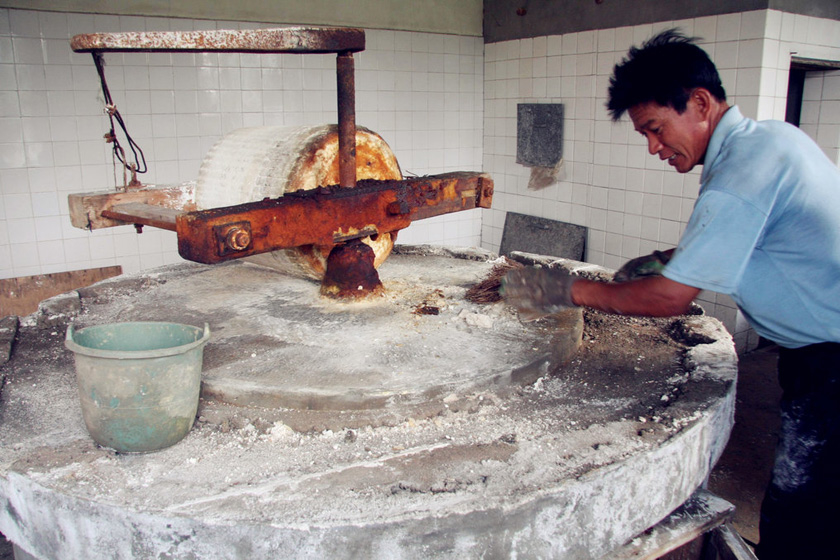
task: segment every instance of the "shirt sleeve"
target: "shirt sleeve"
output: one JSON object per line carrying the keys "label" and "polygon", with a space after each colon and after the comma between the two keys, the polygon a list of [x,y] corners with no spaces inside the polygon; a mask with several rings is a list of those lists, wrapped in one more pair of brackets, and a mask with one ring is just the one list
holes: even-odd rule
{"label": "shirt sleeve", "polygon": [[673,256],[662,273],[666,278],[697,288],[728,294],[733,293],[754,250],[759,246],[766,221],[766,215],[753,205],[734,195],[715,190],[702,192],[696,203],[688,224]]}

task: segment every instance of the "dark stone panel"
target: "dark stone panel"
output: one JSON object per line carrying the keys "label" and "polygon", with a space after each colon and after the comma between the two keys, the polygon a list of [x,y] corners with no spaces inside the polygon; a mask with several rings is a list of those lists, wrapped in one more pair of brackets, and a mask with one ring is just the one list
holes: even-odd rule
{"label": "dark stone panel", "polygon": [[840,20],[840,3],[836,0],[769,0],[767,8],[792,13],[836,20]]}
{"label": "dark stone panel", "polygon": [[601,29],[764,9],[772,9],[806,15],[840,20],[840,3],[836,0],[667,0],[484,0],[484,38],[487,43],[523,38],[562,34],[595,29]]}
{"label": "dark stone panel", "polygon": [[563,119],[564,111],[563,104],[539,103],[541,104],[523,103],[517,105],[517,162],[526,166],[553,167],[562,159],[563,132]]}

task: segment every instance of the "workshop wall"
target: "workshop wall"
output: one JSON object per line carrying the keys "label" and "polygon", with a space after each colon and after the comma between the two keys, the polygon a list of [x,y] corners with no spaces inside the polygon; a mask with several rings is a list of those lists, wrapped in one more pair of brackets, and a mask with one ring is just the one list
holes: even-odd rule
{"label": "workshop wall", "polygon": [[[497,186],[493,209],[452,214],[416,223],[400,234],[399,242],[481,246],[497,251],[507,210],[588,227],[587,260],[610,268],[654,249],[674,246],[683,230],[697,194],[699,173],[679,175],[651,156],[628,122],[611,124],[604,107],[608,76],[629,47],[672,25],[701,38],[721,71],[727,92],[748,117],[783,119],[791,56],[840,62],[840,23],[835,19],[763,9],[485,43],[471,31],[455,34],[367,29],[367,49],[356,56],[357,122],[380,133],[390,143],[405,173],[425,174],[457,170],[483,170],[491,173]],[[0,279],[117,265],[130,272],[179,261],[173,233],[147,228],[141,236],[128,227],[89,232],[72,228],[67,215],[67,193],[113,189],[116,182],[109,149],[101,137],[108,128],[92,57],[70,52],[67,39],[74,34],[104,31],[235,28],[258,27],[250,22],[148,16],[106,15],[0,8]],[[137,54],[106,54],[108,82],[131,133],[145,151],[152,171],[140,179],[147,183],[176,183],[195,179],[203,155],[221,135],[240,126],[335,122],[334,56]],[[516,163],[516,105],[520,103],[560,103],[564,104],[563,157],[556,184],[540,190],[528,189],[532,169]],[[840,164],[840,70],[826,70],[807,74],[801,126]],[[755,337],[729,297],[703,293],[702,304],[734,333],[740,351],[755,344]]]}
{"label": "workshop wall", "polygon": [[135,0],[0,0],[0,7],[93,14],[160,17],[306,25],[361,27],[367,29],[383,29],[440,33],[475,36],[482,36],[483,0],[359,0],[270,0],[146,0],[142,2]]}
{"label": "workshop wall", "polygon": [[[609,74],[631,45],[638,44],[659,31],[676,25],[688,34],[705,38],[703,45],[718,66],[730,101],[738,105],[747,117],[784,119],[791,56],[840,62],[840,21],[768,10],[754,11],[490,43],[485,45],[485,70],[484,169],[493,176],[496,188],[493,209],[485,211],[482,235],[483,246],[495,250],[499,247],[507,210],[586,226],[588,230],[586,260],[615,269],[630,258],[675,245],[685,227],[699,189],[699,168],[686,175],[679,175],[654,156],[649,155],[643,138],[634,132],[628,119],[613,125],[605,108]],[[532,169],[516,163],[516,116],[518,103],[562,103],[565,107],[563,162],[556,184],[540,190],[528,189]],[[835,162],[840,136],[840,70],[812,73],[806,81],[802,128],[813,136]],[[753,346],[758,340],[729,297],[705,292],[700,301],[709,313],[723,320],[741,350]]]}
{"label": "workshop wall", "polygon": [[[129,272],[179,261],[175,233],[147,228],[138,236],[130,226],[88,232],[69,225],[67,193],[114,189],[122,180],[121,170],[116,178],[110,150],[101,137],[108,129],[99,82],[91,55],[71,53],[68,38],[76,34],[98,32],[249,28],[260,26],[250,23],[137,16],[98,15],[0,8],[0,279],[116,265]],[[222,135],[238,127],[260,125],[318,124],[336,121],[335,55],[279,55],[106,53],[106,80],[133,137],[144,151],[151,171],[139,178],[144,183],[171,184],[196,179],[202,158]],[[373,29],[366,32],[366,50],[356,55],[356,122],[379,133],[392,147],[405,174],[425,174],[482,169],[483,43],[481,37]],[[480,245],[480,211],[451,214],[419,222],[400,233],[400,242]]]}
{"label": "workshop wall", "polygon": [[802,112],[800,122],[800,128],[814,138],[831,160],[840,166],[840,90],[840,70],[828,70],[824,71],[811,71],[806,74],[803,96]]}

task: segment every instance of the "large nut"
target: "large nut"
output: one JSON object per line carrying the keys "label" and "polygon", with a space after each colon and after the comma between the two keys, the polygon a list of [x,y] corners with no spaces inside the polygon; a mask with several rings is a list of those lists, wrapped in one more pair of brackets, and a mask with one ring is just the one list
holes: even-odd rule
{"label": "large nut", "polygon": [[249,245],[251,241],[251,237],[250,232],[245,229],[238,226],[233,226],[228,232],[225,239],[225,243],[228,248],[235,251],[240,251],[246,249]]}

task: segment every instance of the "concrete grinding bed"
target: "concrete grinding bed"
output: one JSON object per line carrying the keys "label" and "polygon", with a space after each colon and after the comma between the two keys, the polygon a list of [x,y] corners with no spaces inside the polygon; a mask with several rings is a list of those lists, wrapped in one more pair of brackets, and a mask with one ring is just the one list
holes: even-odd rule
{"label": "concrete grinding bed", "polygon": [[[584,331],[580,309],[555,318],[523,324],[505,303],[478,305],[464,299],[465,290],[491,272],[493,256],[481,251],[399,247],[380,269],[386,295],[363,302],[341,303],[319,298],[317,284],[244,263],[211,266],[181,264],[117,278],[47,301],[39,313],[23,318],[0,398],[0,530],[25,552],[42,559],[218,558],[602,558],[669,514],[700,487],[725,446],[732,425],[737,361],[732,340],[716,319],[691,315],[665,323],[620,317],[626,327],[605,316],[594,317]],[[202,395],[197,422],[185,439],[170,448],[147,454],[119,454],[93,444],[82,422],[71,353],[63,348],[64,330],[71,319],[77,327],[121,321],[154,320],[210,325],[212,336],[205,350]],[[598,275],[608,271],[566,260],[565,266]],[[667,351],[638,351],[642,337]]]}

